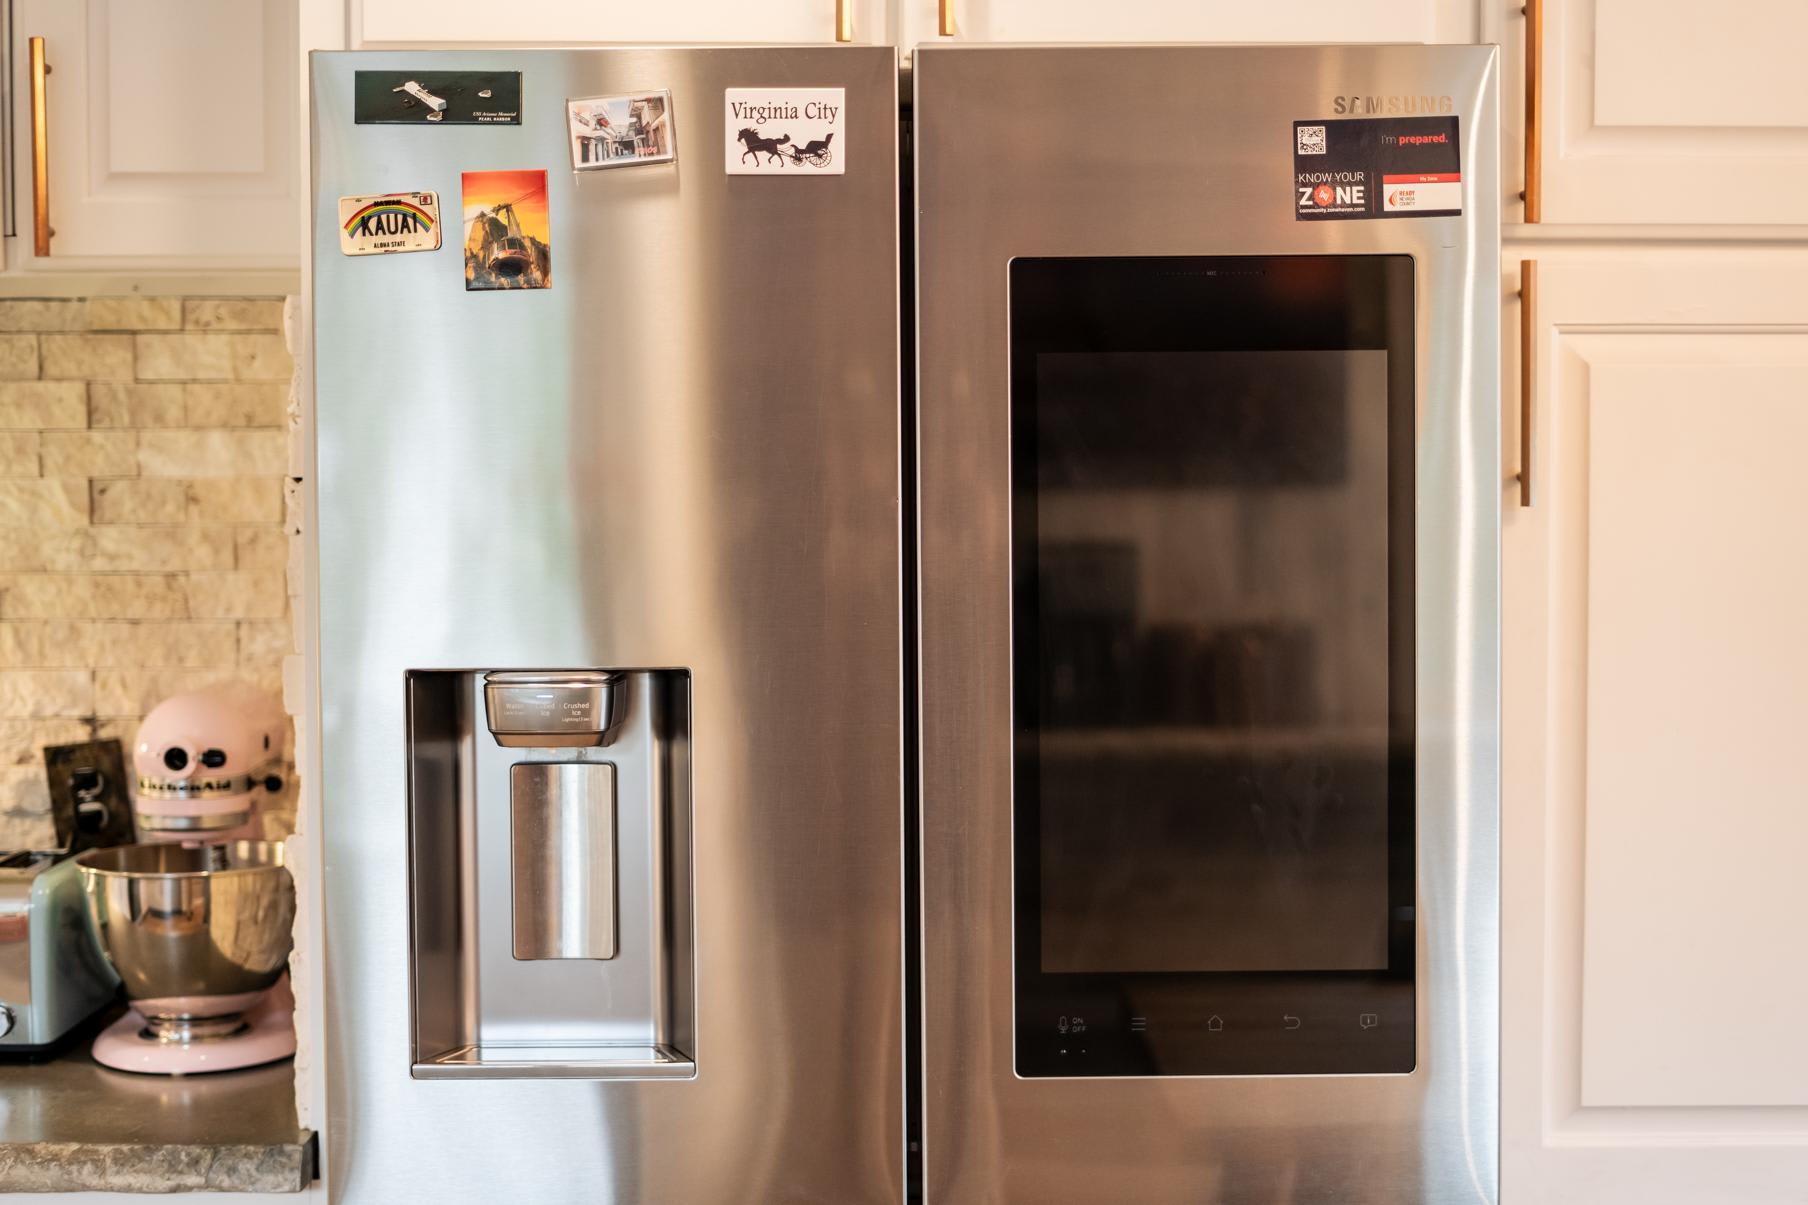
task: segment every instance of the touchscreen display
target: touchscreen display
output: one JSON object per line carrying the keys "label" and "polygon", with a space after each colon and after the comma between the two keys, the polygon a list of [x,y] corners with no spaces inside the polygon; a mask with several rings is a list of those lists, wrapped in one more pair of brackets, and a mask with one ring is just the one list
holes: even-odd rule
{"label": "touchscreen display", "polygon": [[1037,356],[1035,601],[1039,622],[1041,961],[1047,972],[1368,970],[1386,967],[1388,879],[1388,565],[1387,352],[1369,350],[1050,352]]}
{"label": "touchscreen display", "polygon": [[1397,254],[1194,258],[1022,258],[1011,263],[1012,856],[1016,1070],[1024,1076],[1379,1073],[1414,1067],[1415,883],[1414,559],[1416,415],[1413,260]]}

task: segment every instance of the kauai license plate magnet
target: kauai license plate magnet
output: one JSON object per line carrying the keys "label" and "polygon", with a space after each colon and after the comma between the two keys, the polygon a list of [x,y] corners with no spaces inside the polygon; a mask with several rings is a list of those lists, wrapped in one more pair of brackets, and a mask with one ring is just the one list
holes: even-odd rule
{"label": "kauai license plate magnet", "polygon": [[339,198],[340,238],[342,253],[349,256],[375,255],[437,250],[442,244],[438,195],[433,192],[399,193],[344,197]]}

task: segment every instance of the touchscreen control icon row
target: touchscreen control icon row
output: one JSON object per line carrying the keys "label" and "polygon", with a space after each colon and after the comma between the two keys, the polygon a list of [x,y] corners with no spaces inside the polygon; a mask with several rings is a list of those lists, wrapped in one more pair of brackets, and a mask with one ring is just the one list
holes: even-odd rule
{"label": "touchscreen control icon row", "polygon": [[[1086,1032],[1086,1024],[1083,1018],[1062,1016],[1057,1023],[1057,1032],[1063,1035]],[[1279,1028],[1285,1031],[1297,1031],[1305,1027],[1305,1019],[1293,1013],[1282,1013],[1278,1020]],[[1354,1018],[1357,1027],[1363,1030],[1377,1029],[1380,1024],[1379,1014],[1374,1012],[1360,1012]],[[1127,1019],[1127,1030],[1132,1033],[1148,1033],[1152,1027],[1148,1017],[1134,1014]],[[1226,1031],[1227,1023],[1219,1014],[1212,1014],[1205,1020],[1204,1029],[1210,1033],[1220,1033]],[[1237,1028],[1251,1030],[1264,1026],[1242,1025]]]}

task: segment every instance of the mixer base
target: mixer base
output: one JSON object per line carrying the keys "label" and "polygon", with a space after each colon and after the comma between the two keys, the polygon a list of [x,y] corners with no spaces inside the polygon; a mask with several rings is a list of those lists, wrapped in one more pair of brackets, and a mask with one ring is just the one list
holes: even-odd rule
{"label": "mixer base", "polygon": [[293,1022],[293,1000],[285,977],[244,1013],[244,1026],[230,1035],[198,1038],[187,1042],[170,1041],[153,1036],[145,1019],[134,1008],[105,1029],[94,1041],[92,1053],[96,1063],[118,1070],[146,1074],[178,1075],[220,1072],[262,1065],[292,1056],[297,1051]]}

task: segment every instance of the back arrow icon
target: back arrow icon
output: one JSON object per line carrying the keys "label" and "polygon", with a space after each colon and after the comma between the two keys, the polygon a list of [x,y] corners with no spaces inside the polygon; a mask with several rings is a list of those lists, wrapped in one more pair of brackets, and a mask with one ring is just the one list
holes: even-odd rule
{"label": "back arrow icon", "polygon": [[1284,1028],[1288,1030],[1295,1030],[1301,1027],[1302,1023],[1300,1017],[1284,1014],[1283,1019]]}

